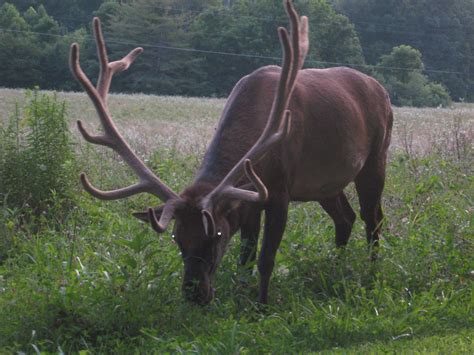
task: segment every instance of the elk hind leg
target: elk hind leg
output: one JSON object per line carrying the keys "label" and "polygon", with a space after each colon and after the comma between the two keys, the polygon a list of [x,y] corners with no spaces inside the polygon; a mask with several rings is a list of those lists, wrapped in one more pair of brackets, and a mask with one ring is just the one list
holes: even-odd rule
{"label": "elk hind leg", "polygon": [[383,219],[383,215],[381,203],[381,199],[385,180],[385,160],[381,162],[368,162],[364,167],[355,180],[356,189],[359,197],[361,218],[363,219],[366,225],[367,242],[371,251],[371,257],[373,261],[377,258],[376,249],[379,243],[380,233]]}
{"label": "elk hind leg", "polygon": [[335,197],[321,200],[319,202],[320,204],[333,220],[335,225],[336,237],[336,247],[344,247],[348,242],[356,216],[345,195],[343,191],[340,194]]}

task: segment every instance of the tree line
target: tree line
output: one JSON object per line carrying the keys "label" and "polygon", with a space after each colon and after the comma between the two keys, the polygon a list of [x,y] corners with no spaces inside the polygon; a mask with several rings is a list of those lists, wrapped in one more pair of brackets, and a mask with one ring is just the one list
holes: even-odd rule
{"label": "tree line", "polygon": [[[91,17],[98,16],[102,19],[111,57],[119,57],[136,45],[146,49],[131,71],[117,77],[112,90],[122,92],[142,92],[166,95],[205,96],[226,96],[241,77],[264,65],[280,63],[281,52],[276,31],[276,26],[285,25],[287,20],[280,0],[192,0],[24,0],[0,1],[0,87],[32,87],[37,85],[45,89],[78,90],[68,70],[68,54],[70,42],[78,42],[81,46],[81,53],[84,70],[94,76],[98,70],[94,44],[91,37]],[[426,11],[427,0],[413,0],[409,2],[364,0],[294,0],[298,10],[310,18],[310,50],[305,67],[351,66],[378,78],[389,90],[394,104],[401,105],[428,106],[449,105],[451,97],[455,100],[474,100],[474,5],[471,0],[430,1],[429,11]]]}

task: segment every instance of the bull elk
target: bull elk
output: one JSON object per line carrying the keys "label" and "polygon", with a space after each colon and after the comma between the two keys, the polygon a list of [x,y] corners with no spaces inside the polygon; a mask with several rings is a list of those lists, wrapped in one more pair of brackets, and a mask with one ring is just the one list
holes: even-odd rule
{"label": "bull elk", "polygon": [[139,183],[112,191],[102,191],[92,186],[84,173],[80,176],[85,190],[97,198],[105,200],[121,199],[140,193],[149,193],[158,197],[165,204],[133,215],[150,223],[156,232],[163,233],[174,218],[174,234],[184,262],[183,291],[186,299],[202,305],[210,302],[214,295],[211,280],[222,258],[231,236],[240,229],[242,239],[239,266],[251,269],[255,262],[261,215],[265,211],[264,235],[258,262],[260,276],[259,301],[267,304],[269,283],[277,250],[285,230],[289,201],[317,201],[334,221],[336,245],[341,247],[346,245],[356,216],[342,190],[351,182],[355,182],[369,245],[377,246],[382,221],[381,196],[384,185],[387,151],[390,141],[393,118],[388,94],[376,80],[350,68],[302,69],[308,49],[308,23],[306,17],[299,17],[290,0],[284,0],[290,24],[290,32],[283,28],[278,29],[283,55],[282,67],[265,66],[242,78],[231,92],[214,135],[193,183],[179,195],[161,181],[132,150],[115,126],[108,108],[107,97],[113,75],[129,68],[143,48],[136,48],[121,60],[109,62],[99,19],[95,17],[93,24],[100,64],[100,75],[96,88],[80,68],[78,44],[72,44],[70,58],[72,72],[93,102],[103,128],[103,135],[90,135],[79,120],[78,129],[88,142],[109,147],[116,151],[139,177]]}

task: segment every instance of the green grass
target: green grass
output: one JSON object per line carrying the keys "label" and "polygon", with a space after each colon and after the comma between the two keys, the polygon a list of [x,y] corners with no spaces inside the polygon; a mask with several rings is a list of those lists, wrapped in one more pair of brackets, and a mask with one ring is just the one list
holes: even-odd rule
{"label": "green grass", "polygon": [[402,353],[410,353],[453,354],[472,354],[473,348],[474,331],[472,329],[468,330],[462,330],[456,334],[440,334],[432,336],[422,337],[414,337],[409,333],[403,334],[402,337],[393,339],[388,342],[380,342],[368,343],[361,345],[343,349],[333,349],[332,353],[337,354],[345,354],[349,353],[362,354]]}
{"label": "green grass", "polygon": [[[279,252],[270,291],[270,306],[263,310],[256,304],[257,276],[253,276],[247,289],[234,282],[239,241],[236,235],[216,275],[217,299],[207,307],[192,306],[183,301],[180,292],[182,262],[168,232],[160,237],[130,216],[130,212],[159,202],[145,195],[124,201],[99,202],[77,188],[76,207],[60,226],[52,219],[40,233],[31,233],[31,226],[15,228],[14,218],[3,211],[6,224],[4,239],[8,257],[0,266],[0,352],[71,352],[76,351],[128,353],[134,352],[275,353],[315,352],[332,353],[474,353],[474,239],[472,223],[474,190],[472,145],[473,107],[463,105],[452,110],[396,108],[396,123],[384,199],[385,221],[379,261],[369,263],[362,221],[357,220],[347,250],[335,250],[332,222],[316,203],[294,204],[291,209],[286,233]],[[224,102],[208,99],[162,98],[141,95],[127,96],[112,96],[111,103],[120,126],[140,154],[146,155],[150,165],[174,189],[179,190],[191,181]],[[78,154],[92,180],[101,187],[120,186],[133,180],[133,176],[106,150],[91,148],[83,142],[77,145]],[[62,94],[70,104],[71,121],[83,115],[92,128],[96,126],[94,113],[82,94]],[[19,91],[1,90],[0,95],[0,113],[12,111],[11,105],[23,95]],[[359,207],[351,185],[347,191],[354,209]]]}

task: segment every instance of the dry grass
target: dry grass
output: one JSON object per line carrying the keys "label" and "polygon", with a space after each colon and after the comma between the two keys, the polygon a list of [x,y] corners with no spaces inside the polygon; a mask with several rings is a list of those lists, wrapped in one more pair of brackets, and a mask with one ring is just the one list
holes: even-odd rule
{"label": "dry grass", "polygon": [[[146,154],[162,147],[173,148],[182,153],[190,153],[203,152],[206,144],[212,136],[216,123],[225,104],[225,100],[219,99],[154,96],[138,94],[130,95],[115,94],[110,96],[109,105],[115,121],[126,138],[139,153]],[[61,93],[57,95],[67,103],[69,117],[71,121],[71,129],[73,133],[78,133],[74,123],[80,119],[86,122],[87,127],[98,128],[99,124],[97,116],[92,103],[86,95],[81,93]],[[24,90],[1,89],[0,94],[0,119],[5,119],[13,112],[16,102],[22,102],[24,98]]]}
{"label": "dry grass", "polygon": [[401,150],[410,155],[426,155],[434,151],[450,151],[458,155],[468,154],[472,148],[472,144],[474,121],[474,105],[468,105],[464,104],[445,109],[431,108],[411,108],[403,107],[394,109],[395,116],[393,136],[391,147],[392,152]]}
{"label": "dry grass", "polygon": [[[180,153],[203,153],[212,135],[225,103],[225,99],[169,97],[136,94],[132,95],[113,94],[110,98],[110,105],[114,118],[126,138],[139,153],[146,155],[160,148],[171,148]],[[472,142],[474,122],[474,104],[460,104],[448,109],[428,108],[394,108],[395,118],[391,152],[402,151],[410,155],[424,155],[436,150],[447,149],[456,153],[456,155],[467,154],[472,150]],[[71,126],[77,119],[82,119],[91,127],[97,128],[99,126],[94,108],[84,93],[58,93],[59,97],[67,102]],[[7,118],[14,108],[15,102],[24,100],[24,90],[1,89],[0,94],[0,119]],[[71,127],[73,132],[77,132],[75,127]]]}

